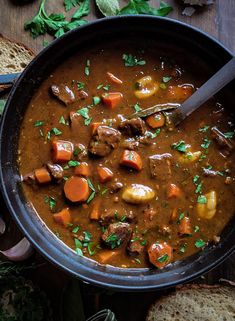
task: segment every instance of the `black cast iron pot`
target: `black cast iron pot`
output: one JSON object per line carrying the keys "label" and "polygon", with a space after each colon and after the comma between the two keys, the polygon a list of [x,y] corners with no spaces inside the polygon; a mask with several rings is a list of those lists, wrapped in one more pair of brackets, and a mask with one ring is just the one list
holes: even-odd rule
{"label": "black cast iron pot", "polygon": [[[39,85],[59,63],[79,48],[90,47],[95,43],[117,38],[130,39],[138,35],[141,39],[152,39],[157,42],[184,48],[199,56],[205,63],[210,65],[213,73],[232,58],[232,54],[218,42],[204,33],[187,25],[173,20],[148,16],[124,16],[95,21],[76,30],[72,31],[55,41],[41,52],[24,71],[15,84],[11,92],[2,118],[0,154],[1,170],[1,187],[4,198],[11,214],[23,232],[36,249],[56,265],[75,276],[85,281],[117,290],[128,291],[142,291],[165,288],[191,280],[211,269],[220,263],[232,252],[235,246],[235,221],[230,222],[223,232],[220,243],[215,246],[210,245],[205,250],[182,261],[175,262],[162,270],[152,269],[124,269],[101,265],[89,259],[79,256],[62,242],[49,230],[26,200],[22,191],[19,172],[17,166],[17,147],[21,122],[28,104],[33,94]],[[233,82],[223,90],[230,102],[235,101],[235,83]]]}

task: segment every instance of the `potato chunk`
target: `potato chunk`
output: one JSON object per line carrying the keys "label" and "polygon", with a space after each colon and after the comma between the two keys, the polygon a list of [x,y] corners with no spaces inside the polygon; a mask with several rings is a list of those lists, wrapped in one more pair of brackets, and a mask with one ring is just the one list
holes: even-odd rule
{"label": "potato chunk", "polygon": [[132,184],[132,185],[128,187],[123,191],[122,198],[124,200],[128,203],[135,204],[143,204],[148,202],[154,198],[155,197],[155,193],[153,189],[147,186],[139,184]]}
{"label": "potato chunk", "polygon": [[211,191],[203,196],[207,197],[206,198],[206,203],[197,203],[197,212],[199,217],[206,219],[212,219],[216,212],[217,202],[217,196],[215,191]]}
{"label": "potato chunk", "polygon": [[202,153],[200,152],[202,151],[197,151],[195,152],[188,152],[180,156],[179,160],[181,163],[185,163],[186,164],[191,163],[197,161],[200,157]]}
{"label": "potato chunk", "polygon": [[135,96],[139,99],[145,99],[152,96],[159,88],[159,85],[153,80],[151,76],[144,76],[136,82],[136,86],[137,88],[135,91]]}

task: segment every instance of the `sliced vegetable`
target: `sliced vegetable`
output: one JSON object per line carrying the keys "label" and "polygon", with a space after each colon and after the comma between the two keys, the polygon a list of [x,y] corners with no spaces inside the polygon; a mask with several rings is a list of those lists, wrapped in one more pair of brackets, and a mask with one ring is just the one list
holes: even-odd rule
{"label": "sliced vegetable", "polygon": [[192,234],[192,229],[191,225],[190,218],[186,216],[184,216],[179,222],[179,233],[182,235],[188,235]]}
{"label": "sliced vegetable", "polygon": [[111,73],[109,72],[107,72],[107,77],[108,75],[109,80],[116,84],[122,84],[123,82],[123,81]]}
{"label": "sliced vegetable", "polygon": [[74,173],[75,175],[79,175],[87,178],[88,177],[90,176],[90,169],[88,163],[84,162],[80,163],[80,165],[75,167],[74,169]]}
{"label": "sliced vegetable", "polygon": [[135,169],[139,171],[141,170],[143,166],[141,157],[140,156],[137,152],[128,150],[124,150],[124,151],[121,157],[120,161],[120,165],[128,167]]}
{"label": "sliced vegetable", "polygon": [[145,99],[150,97],[156,93],[159,88],[159,85],[153,80],[151,76],[144,76],[136,82],[136,86],[135,95],[138,99]]}
{"label": "sliced vegetable", "polygon": [[35,169],[34,173],[36,180],[39,184],[45,184],[51,182],[51,177],[49,172],[45,167],[41,167],[43,168]]}
{"label": "sliced vegetable", "polygon": [[180,188],[176,185],[171,183],[168,187],[167,193],[167,197],[170,199],[171,198],[177,198],[181,196],[182,194],[182,192]]}
{"label": "sliced vegetable", "polygon": [[160,113],[158,113],[151,115],[146,118],[146,122],[148,125],[150,127],[154,129],[161,127],[163,127],[165,124],[165,117],[164,115]]}
{"label": "sliced vegetable", "polygon": [[67,199],[72,202],[84,202],[88,199],[89,193],[89,188],[87,180],[84,178],[79,177],[75,176],[72,176],[66,180],[64,187],[64,192]]}
{"label": "sliced vegetable", "polygon": [[173,250],[171,246],[166,242],[156,242],[151,245],[148,250],[149,260],[153,265],[160,269],[164,267],[172,261],[173,257]]}
{"label": "sliced vegetable", "polygon": [[98,166],[97,169],[98,176],[101,183],[105,183],[109,181],[113,178],[113,173],[109,168],[105,167]]}
{"label": "sliced vegetable", "polygon": [[113,109],[119,105],[123,97],[122,93],[118,92],[108,92],[110,93],[106,93],[102,94],[102,101],[105,105],[111,109]]}
{"label": "sliced vegetable", "polygon": [[71,224],[71,216],[70,209],[68,208],[64,208],[64,209],[57,213],[53,214],[53,218],[55,222],[60,224],[64,226],[65,227],[67,227],[70,222]]}
{"label": "sliced vegetable", "polygon": [[148,202],[154,198],[155,196],[155,191],[151,188],[147,186],[139,184],[133,184],[128,187],[125,188],[122,195],[122,199],[126,201],[127,203],[136,204],[144,204]]}
{"label": "sliced vegetable", "polygon": [[71,142],[62,140],[54,140],[51,142],[52,150],[52,157],[54,162],[66,162],[71,160],[73,152],[73,145]]}
{"label": "sliced vegetable", "polygon": [[[197,208],[197,212],[199,217],[206,219],[211,219],[216,214],[217,200],[217,196],[215,191],[210,191],[210,192],[204,195],[201,195],[200,201],[200,203],[198,198]],[[203,197],[205,198],[202,198]]]}
{"label": "sliced vegetable", "polygon": [[100,218],[100,211],[101,201],[99,198],[98,200],[94,201],[92,209],[90,215],[90,219],[93,220],[94,220],[98,221]]}

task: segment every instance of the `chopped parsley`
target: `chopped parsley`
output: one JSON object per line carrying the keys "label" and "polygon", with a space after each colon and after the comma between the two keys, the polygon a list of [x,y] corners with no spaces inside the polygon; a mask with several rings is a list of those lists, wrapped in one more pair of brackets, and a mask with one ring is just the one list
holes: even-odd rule
{"label": "chopped parsley", "polygon": [[184,243],[180,248],[180,253],[185,253],[187,247],[187,243]]}
{"label": "chopped parsley", "polygon": [[141,264],[141,260],[137,258],[134,258],[134,261],[139,264]]}
{"label": "chopped parsley", "polygon": [[207,147],[209,147],[211,142],[208,138],[204,138],[203,141],[203,143],[201,145],[202,148],[207,149],[209,148]]}
{"label": "chopped parsley", "polygon": [[185,215],[183,212],[179,214],[178,223],[183,219],[184,219]]}
{"label": "chopped parsley", "polygon": [[62,115],[59,121],[59,123],[67,126],[69,125],[69,122],[65,120],[64,116]]}
{"label": "chopped parsley", "polygon": [[49,207],[51,211],[53,211],[56,205],[56,201],[55,198],[54,198],[50,196],[45,196],[44,200],[46,204],[49,204]]}
{"label": "chopped parsley", "polygon": [[172,148],[182,153],[186,153],[187,149],[187,147],[184,141],[182,140],[176,143],[173,143],[171,146]]}
{"label": "chopped parsley", "polygon": [[72,233],[77,233],[79,231],[80,227],[78,226],[77,226],[72,229]]}
{"label": "chopped parsley", "polygon": [[197,203],[202,204],[206,204],[207,203],[207,199],[206,196],[202,195],[199,195],[197,201]]}
{"label": "chopped parsley", "polygon": [[122,240],[118,238],[118,236],[114,233],[111,234],[106,238],[105,243],[111,247],[111,249],[117,248],[117,247],[121,245],[122,241]]}
{"label": "chopped parsley", "polygon": [[198,183],[198,184],[196,188],[195,193],[197,194],[202,192],[202,182]]}
{"label": "chopped parsley", "polygon": [[98,105],[101,101],[101,98],[97,96],[94,96],[93,99],[93,103],[94,105]]}
{"label": "chopped parsley", "polygon": [[195,233],[199,231],[200,229],[200,227],[198,226],[194,226],[194,231]]}
{"label": "chopped parsley", "polygon": [[166,262],[169,258],[168,254],[165,254],[163,255],[156,260],[161,263],[162,263]]}
{"label": "chopped parsley", "polygon": [[193,179],[193,183],[196,184],[199,179],[199,175],[195,175]]}
{"label": "chopped parsley", "polygon": [[225,138],[229,139],[233,138],[234,134],[235,136],[235,131],[231,132],[228,132],[224,133]]}
{"label": "chopped parsley", "polygon": [[206,244],[206,242],[201,239],[197,239],[199,240],[196,240],[194,244],[196,248],[201,248],[205,246]]}
{"label": "chopped parsley", "polygon": [[160,134],[161,130],[159,127],[158,129],[155,129],[157,130],[153,133],[149,131],[146,132],[146,135],[152,139],[156,138],[159,134]]}
{"label": "chopped parsley", "polygon": [[83,117],[84,119],[84,124],[87,126],[91,123],[92,119],[93,118],[90,118],[88,113],[89,111],[88,107],[84,107],[82,108],[78,110],[77,109],[77,113]]}
{"label": "chopped parsley", "polygon": [[207,125],[206,125],[204,126],[200,128],[199,127],[199,132],[205,132],[211,127]]}
{"label": "chopped parsley", "polygon": [[108,91],[110,89],[110,85],[106,85],[102,87],[104,90]]}
{"label": "chopped parsley", "polygon": [[85,86],[86,85],[82,82],[77,81],[77,89],[80,90],[84,88]]}
{"label": "chopped parsley", "polygon": [[142,108],[141,108],[139,103],[136,103],[133,107],[135,110],[135,112],[138,112],[142,110]]}
{"label": "chopped parsley", "polygon": [[161,83],[159,86],[160,88],[164,90],[167,89],[167,85],[165,83]]}
{"label": "chopped parsley", "polygon": [[75,167],[80,165],[80,162],[79,162],[75,160],[71,160],[68,162],[68,166],[71,167]]}
{"label": "chopped parsley", "polygon": [[62,132],[58,129],[55,127],[53,128],[49,131],[47,133],[47,139],[50,140],[52,136],[53,135],[58,136],[62,134]]}
{"label": "chopped parsley", "polygon": [[169,82],[172,78],[173,77],[167,76],[163,76],[162,81],[164,82],[162,83],[166,83]]}
{"label": "chopped parsley", "polygon": [[82,242],[76,238],[74,238],[75,246],[75,250],[76,252],[79,256],[83,256],[82,247]]}
{"label": "chopped parsley", "polygon": [[82,150],[78,147],[76,147],[73,152],[73,156],[75,156],[75,157],[79,155],[79,152],[80,154]]}
{"label": "chopped parsley", "polygon": [[146,63],[146,61],[144,60],[138,59],[134,56],[130,54],[123,54],[122,58],[124,62],[124,65],[127,67],[131,67],[139,65],[145,65]]}
{"label": "chopped parsley", "polygon": [[90,74],[90,60],[87,60],[86,63],[85,70],[84,71],[86,76],[89,76]]}
{"label": "chopped parsley", "polygon": [[38,120],[36,122],[35,120],[34,127],[40,127],[41,126],[46,122]]}

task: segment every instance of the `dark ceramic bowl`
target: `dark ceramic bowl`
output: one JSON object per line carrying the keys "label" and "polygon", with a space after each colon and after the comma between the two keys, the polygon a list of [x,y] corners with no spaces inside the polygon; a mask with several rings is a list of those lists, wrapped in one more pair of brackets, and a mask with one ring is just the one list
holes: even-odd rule
{"label": "dark ceramic bowl", "polygon": [[[2,118],[0,156],[1,167],[0,171],[1,177],[1,187],[4,198],[11,214],[22,231],[37,250],[57,266],[77,277],[87,282],[117,290],[128,291],[142,291],[165,288],[189,281],[208,271],[220,263],[233,251],[235,242],[235,225],[233,220],[222,233],[220,244],[213,246],[208,246],[205,250],[182,261],[178,261],[161,270],[153,269],[125,269],[108,266],[103,266],[89,259],[79,256],[56,237],[46,226],[32,208],[23,195],[17,163],[17,150],[20,126],[26,109],[31,98],[38,86],[59,63],[69,55],[80,48],[89,47],[94,43],[120,38],[131,39],[137,35],[142,39],[152,39],[164,44],[184,48],[186,52],[191,51],[207,64],[211,65],[211,70],[214,72],[231,59],[232,55],[228,50],[215,40],[202,32],[185,24],[173,20],[148,16],[124,16],[95,21],[76,30],[72,31],[55,41],[41,52],[24,71],[12,89]],[[230,101],[235,101],[235,86],[234,81],[222,91]]]}

